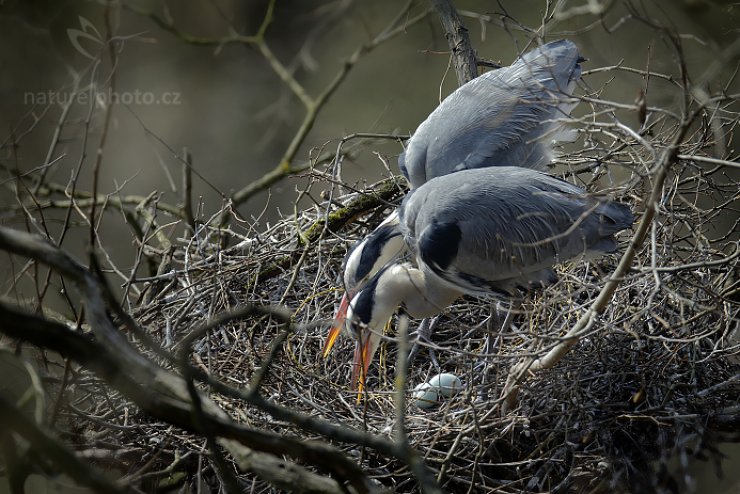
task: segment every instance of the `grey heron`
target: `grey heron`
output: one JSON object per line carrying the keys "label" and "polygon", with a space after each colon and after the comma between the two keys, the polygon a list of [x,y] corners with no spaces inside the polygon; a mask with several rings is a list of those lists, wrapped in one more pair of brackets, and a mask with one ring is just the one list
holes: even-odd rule
{"label": "grey heron", "polygon": [[510,296],[533,287],[548,285],[556,280],[553,265],[581,256],[591,259],[617,250],[616,233],[631,226],[635,219],[627,205],[590,195],[575,185],[538,171],[519,167],[502,166],[467,170],[432,179],[409,193],[399,209],[399,228],[413,262],[395,262],[381,269],[358,292],[349,303],[346,322],[348,328],[357,338],[353,367],[352,382],[361,386],[381,339],[383,327],[400,305],[411,317],[427,317],[438,314],[462,294]]}
{"label": "grey heron", "polygon": [[[559,120],[568,115],[575,105],[571,96],[581,72],[581,58],[574,43],[561,39],[542,45],[522,55],[514,64],[488,72],[462,86],[448,96],[418,128],[408,142],[406,149],[399,157],[399,166],[413,191],[430,179],[463,170],[504,165],[543,169],[552,160],[551,143],[568,137]],[[349,302],[357,291],[377,272],[405,252],[406,245],[400,232],[398,212],[394,212],[367,237],[355,245],[345,257],[344,276],[345,293],[335,319],[338,323],[331,329],[322,354],[327,356],[340,332]]]}

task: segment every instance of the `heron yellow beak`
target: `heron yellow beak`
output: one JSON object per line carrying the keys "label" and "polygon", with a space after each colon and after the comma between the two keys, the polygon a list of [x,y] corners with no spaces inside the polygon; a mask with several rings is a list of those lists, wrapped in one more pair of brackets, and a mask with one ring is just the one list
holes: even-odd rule
{"label": "heron yellow beak", "polygon": [[371,339],[373,335],[368,331],[365,337],[359,335],[355,348],[353,362],[351,381],[352,389],[357,391],[357,403],[360,402],[370,364],[374,355],[375,351],[373,343]]}
{"label": "heron yellow beak", "polygon": [[345,293],[340,303],[340,306],[334,319],[334,324],[330,330],[322,351],[323,358],[327,358],[340,333],[345,321],[349,304],[349,296]]}
{"label": "heron yellow beak", "polygon": [[[358,337],[354,353],[351,381],[352,389],[357,391],[357,403],[360,403],[369,367],[380,345],[381,335],[374,330],[366,328]],[[384,328],[384,332],[388,332],[391,324],[391,319],[389,319]]]}

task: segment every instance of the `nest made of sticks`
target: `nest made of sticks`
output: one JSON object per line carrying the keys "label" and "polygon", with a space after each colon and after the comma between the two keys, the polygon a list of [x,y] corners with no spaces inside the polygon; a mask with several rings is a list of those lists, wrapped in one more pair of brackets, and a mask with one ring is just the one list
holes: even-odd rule
{"label": "nest made of sticks", "polygon": [[[728,212],[739,190],[720,170],[691,159],[680,159],[670,170],[658,220],[610,303],[571,352],[554,367],[526,378],[515,408],[505,409],[501,397],[511,367],[526,356],[540,356],[556,344],[593,301],[616,266],[617,254],[589,263],[566,263],[558,268],[559,280],[553,287],[527,295],[514,315],[512,330],[498,333],[491,301],[463,297],[441,315],[431,341],[422,343],[405,376],[406,391],[440,371],[455,373],[463,381],[464,391],[432,408],[405,407],[405,427],[411,444],[434,471],[440,485],[448,492],[507,492],[647,490],[670,492],[680,488],[683,466],[670,467],[672,458],[708,455],[720,466],[716,445],[737,426],[738,366],[737,244],[729,237],[710,240],[702,233],[707,225]],[[342,260],[351,243],[367,234],[391,208],[385,201],[399,198],[403,189],[393,178],[359,193],[344,194],[266,226],[233,220],[241,228],[228,230],[202,226],[172,249],[169,263],[159,276],[142,283],[142,304],[133,311],[137,321],[167,348],[176,347],[196,326],[224,311],[245,304],[289,307],[294,324],[287,334],[284,322],[268,316],[230,320],[195,343],[191,361],[211,376],[237,388],[246,388],[257,372],[265,372],[259,387],[261,394],[302,414],[390,437],[398,412],[394,398],[397,350],[393,334],[388,335],[359,405],[349,383],[352,340],[343,339],[327,361],[320,357],[325,334],[341,293]],[[639,217],[653,177],[644,148],[633,141],[612,149],[610,162],[592,161],[589,151],[573,154],[557,169],[563,177],[595,190],[609,177],[612,196],[631,203]],[[111,430],[89,418],[87,434],[99,433],[122,443],[143,441],[141,431],[156,446],[185,456],[202,447],[194,438],[141,415],[128,419],[129,429]],[[414,492],[417,483],[403,464],[371,449],[344,444],[343,448],[381,485],[398,492]],[[321,439],[287,422],[277,422],[262,410],[213,392],[211,397],[236,420],[255,426],[310,439]],[[323,173],[310,174],[307,189],[325,184]],[[481,354],[487,337],[494,338],[495,353]],[[695,142],[681,154],[701,153],[702,142]],[[273,490],[269,484],[255,481],[256,492]],[[632,237],[628,231],[621,236],[622,252]],[[81,384],[93,397],[97,383]],[[499,310],[506,310],[508,301],[499,301]]]}

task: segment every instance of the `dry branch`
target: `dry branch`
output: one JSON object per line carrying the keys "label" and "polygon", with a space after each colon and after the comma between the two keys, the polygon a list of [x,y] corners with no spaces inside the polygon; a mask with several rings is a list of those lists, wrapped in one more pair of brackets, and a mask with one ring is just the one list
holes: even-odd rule
{"label": "dry branch", "polygon": [[437,13],[445,32],[445,36],[451,51],[452,62],[456,73],[459,85],[462,85],[478,76],[478,72],[477,68],[478,62],[468,34],[467,30],[461,21],[456,10],[448,0],[430,0],[430,1]]}

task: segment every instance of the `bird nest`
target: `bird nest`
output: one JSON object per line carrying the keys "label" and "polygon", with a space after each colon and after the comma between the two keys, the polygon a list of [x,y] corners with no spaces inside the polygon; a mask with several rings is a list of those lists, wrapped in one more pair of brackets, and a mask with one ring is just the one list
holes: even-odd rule
{"label": "bird nest", "polygon": [[[256,388],[262,396],[301,415],[381,436],[398,437],[400,419],[406,439],[430,468],[439,485],[447,492],[673,491],[681,487],[688,461],[675,462],[674,458],[710,458],[720,466],[716,445],[737,429],[738,365],[737,245],[727,235],[709,240],[705,226],[729,213],[738,188],[718,168],[680,157],[668,170],[658,214],[629,269],[603,311],[594,315],[567,355],[549,369],[523,374],[516,399],[506,399],[512,369],[518,364],[543,355],[557,345],[598,296],[619,262],[619,253],[596,261],[567,263],[558,267],[559,282],[518,301],[461,298],[440,316],[430,339],[416,338],[417,321],[411,321],[408,342],[413,348],[407,371],[398,368],[397,320],[386,336],[360,401],[349,380],[352,340],[342,339],[327,360],[320,356],[327,329],[341,295],[342,260],[349,247],[378,224],[402,194],[401,180],[389,179],[361,191],[344,194],[335,189],[332,198],[270,225],[244,221],[231,213],[231,229],[201,226],[169,251],[157,277],[139,282],[143,296],[132,314],[148,334],[169,350],[192,344],[191,362],[212,378],[238,389]],[[196,454],[204,447],[202,439],[130,411],[130,404],[104,390],[97,381],[80,380],[77,391],[112,415],[126,414],[125,426],[110,428],[110,422],[70,406],[91,445],[106,442],[129,445],[143,479],[149,471],[159,480],[191,465],[202,482],[217,482]],[[634,163],[635,146],[626,146],[608,162],[596,162],[586,154],[573,155],[556,169],[565,178],[594,191],[608,187],[616,199],[631,203],[640,221],[655,178],[655,170]],[[398,492],[413,492],[419,485],[406,464],[388,454],[349,442],[335,442],[383,487]],[[237,422],[299,438],[327,440],[290,420],[278,420],[262,408],[204,386],[213,400]],[[423,410],[409,402],[409,390],[438,372],[454,373],[464,384],[460,393]],[[204,322],[243,306],[288,308],[290,320],[269,310],[228,318],[198,335],[193,331]],[[325,173],[313,172],[303,195],[328,183]],[[254,492],[269,492],[275,487],[247,474]],[[623,253],[633,236],[627,231],[620,238]],[[511,309],[511,324],[502,329],[502,318]],[[608,172],[617,167],[622,171],[620,180]],[[398,386],[408,400],[399,401]],[[178,372],[175,362],[162,362]]]}

